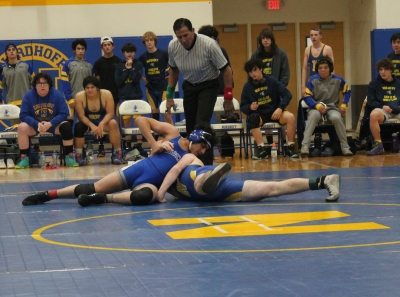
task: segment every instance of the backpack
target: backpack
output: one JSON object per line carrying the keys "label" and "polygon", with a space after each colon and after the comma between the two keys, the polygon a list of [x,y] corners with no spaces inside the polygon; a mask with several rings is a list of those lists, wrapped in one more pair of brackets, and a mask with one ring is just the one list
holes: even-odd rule
{"label": "backpack", "polygon": [[221,136],[220,137],[220,155],[224,157],[233,157],[233,156],[235,152],[234,141],[231,135],[230,136],[227,132],[223,132],[225,133]]}

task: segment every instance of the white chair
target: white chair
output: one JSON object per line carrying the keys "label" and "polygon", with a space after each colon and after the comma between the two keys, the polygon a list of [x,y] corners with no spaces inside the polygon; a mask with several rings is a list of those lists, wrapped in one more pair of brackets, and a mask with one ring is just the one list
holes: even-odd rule
{"label": "white chair", "polygon": [[[18,106],[10,104],[2,104],[4,105],[0,105],[0,120],[12,120],[19,119],[20,109]],[[0,139],[11,140],[16,140],[18,137],[18,132],[16,131],[7,131],[3,132],[0,132]]]}
{"label": "white chair", "polygon": [[123,127],[123,116],[143,116],[152,117],[152,110],[151,105],[147,102],[143,100],[128,100],[119,105],[119,111],[121,135],[122,147],[124,147],[123,138],[127,135],[142,135],[142,134],[139,128],[134,126],[128,127]]}
{"label": "white chair", "polygon": [[[172,107],[171,110],[171,114],[179,114],[184,115],[183,99],[181,98],[176,98],[174,99],[175,105],[175,111]],[[178,125],[178,123],[175,123],[175,127],[177,128],[180,133],[186,133],[186,125]],[[160,113],[164,113],[166,109],[166,100],[165,100],[160,104],[159,109]]]}
{"label": "white chair", "polygon": [[[239,132],[240,140],[240,158],[242,155],[242,147],[244,150],[245,157],[247,157],[247,147],[245,139],[244,127],[242,119],[242,115],[240,109],[240,105],[237,99],[233,98],[234,110],[236,112],[238,112],[239,116],[239,122],[237,123],[218,123],[210,125],[215,132],[223,132],[234,131]],[[214,107],[214,112],[223,112],[225,111],[223,106],[224,98],[222,97],[218,97],[216,103]]]}

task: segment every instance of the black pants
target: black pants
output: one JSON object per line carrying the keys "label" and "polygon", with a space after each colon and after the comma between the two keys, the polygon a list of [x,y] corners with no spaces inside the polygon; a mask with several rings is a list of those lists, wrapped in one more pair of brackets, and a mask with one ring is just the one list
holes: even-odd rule
{"label": "black pants", "polygon": [[[218,78],[216,79],[197,84],[192,84],[186,81],[185,80],[182,86],[184,94],[184,99],[183,103],[185,112],[186,124],[186,129],[188,134],[194,130],[195,125],[203,122],[210,123],[218,94],[219,82]],[[211,148],[202,156],[200,158],[205,165],[213,165],[213,148]]]}

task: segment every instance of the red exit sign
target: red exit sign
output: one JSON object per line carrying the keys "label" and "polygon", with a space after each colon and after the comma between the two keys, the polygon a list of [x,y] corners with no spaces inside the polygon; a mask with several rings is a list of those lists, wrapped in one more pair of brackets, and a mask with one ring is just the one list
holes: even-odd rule
{"label": "red exit sign", "polygon": [[268,9],[271,10],[276,10],[280,9],[280,0],[268,0]]}

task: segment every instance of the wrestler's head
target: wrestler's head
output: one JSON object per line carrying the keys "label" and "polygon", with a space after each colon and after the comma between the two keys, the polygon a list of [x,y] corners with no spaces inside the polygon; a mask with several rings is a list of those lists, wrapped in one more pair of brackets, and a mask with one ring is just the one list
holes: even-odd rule
{"label": "wrestler's head", "polygon": [[192,131],[188,138],[189,142],[189,151],[193,154],[197,156],[204,154],[206,150],[211,148],[217,143],[215,134],[210,125],[206,123],[201,123],[203,124],[196,125],[194,131]]}

